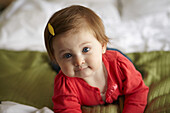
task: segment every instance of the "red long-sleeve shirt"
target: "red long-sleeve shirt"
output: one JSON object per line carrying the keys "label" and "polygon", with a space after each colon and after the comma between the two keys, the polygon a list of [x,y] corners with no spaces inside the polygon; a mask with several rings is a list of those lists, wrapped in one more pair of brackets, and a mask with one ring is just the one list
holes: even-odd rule
{"label": "red long-sleeve shirt", "polygon": [[107,80],[107,84],[106,99],[104,102],[101,96],[100,91],[98,88],[88,85],[83,79],[79,78],[67,77],[69,76],[64,75],[62,71],[61,70],[55,79],[54,90],[54,95],[52,99],[53,101],[54,107],[54,112],[57,113],[81,113],[81,106],[83,105],[90,106],[97,105],[101,105],[107,103],[111,103],[117,100],[118,96],[125,95],[125,99],[124,104],[123,113],[143,113],[146,105],[147,103],[147,97],[149,89],[143,82],[141,74],[138,72],[130,61],[120,53],[116,51],[112,51],[108,50],[103,56],[102,59],[105,66],[107,70],[108,75]]}

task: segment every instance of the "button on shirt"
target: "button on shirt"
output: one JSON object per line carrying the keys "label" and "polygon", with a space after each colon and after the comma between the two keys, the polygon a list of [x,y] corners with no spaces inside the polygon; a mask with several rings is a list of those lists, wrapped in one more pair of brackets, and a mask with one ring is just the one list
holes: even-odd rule
{"label": "button on shirt", "polygon": [[54,86],[54,94],[52,99],[54,104],[53,108],[55,113],[81,113],[81,106],[86,105],[84,106],[88,106],[101,105],[107,103],[112,103],[118,99],[118,96],[125,95],[125,99],[124,104],[123,113],[143,113],[144,110],[147,103],[147,97],[149,89],[143,82],[141,74],[138,72],[130,61],[120,53],[116,51],[107,50],[105,54],[102,57],[103,62],[106,68],[108,74],[107,79],[107,90],[105,94],[105,102],[102,98],[99,88],[93,87],[91,86],[82,79],[81,78],[71,77],[65,76],[61,70],[57,76],[56,75]]}

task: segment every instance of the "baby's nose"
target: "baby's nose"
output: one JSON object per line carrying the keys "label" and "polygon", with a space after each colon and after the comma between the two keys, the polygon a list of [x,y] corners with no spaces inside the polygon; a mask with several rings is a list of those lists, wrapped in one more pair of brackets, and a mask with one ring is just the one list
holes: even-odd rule
{"label": "baby's nose", "polygon": [[75,59],[74,64],[76,67],[79,66],[83,65],[85,62],[84,58],[81,56],[76,56]]}

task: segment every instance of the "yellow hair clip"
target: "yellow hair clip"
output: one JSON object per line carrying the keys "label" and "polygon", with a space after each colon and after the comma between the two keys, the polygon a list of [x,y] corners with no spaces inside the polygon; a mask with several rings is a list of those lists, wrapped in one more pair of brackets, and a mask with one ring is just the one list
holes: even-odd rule
{"label": "yellow hair clip", "polygon": [[48,29],[50,33],[50,34],[54,36],[55,35],[54,30],[54,29],[50,23],[48,23]]}

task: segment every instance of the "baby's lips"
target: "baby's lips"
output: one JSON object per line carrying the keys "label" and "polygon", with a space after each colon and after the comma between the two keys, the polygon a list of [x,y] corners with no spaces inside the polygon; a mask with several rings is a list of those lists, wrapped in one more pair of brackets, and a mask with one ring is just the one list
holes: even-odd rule
{"label": "baby's lips", "polygon": [[76,73],[77,71],[81,71],[85,69],[86,68],[88,67],[77,67],[79,68],[75,68]]}

